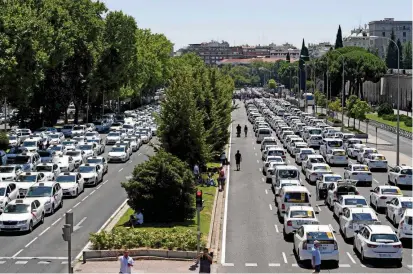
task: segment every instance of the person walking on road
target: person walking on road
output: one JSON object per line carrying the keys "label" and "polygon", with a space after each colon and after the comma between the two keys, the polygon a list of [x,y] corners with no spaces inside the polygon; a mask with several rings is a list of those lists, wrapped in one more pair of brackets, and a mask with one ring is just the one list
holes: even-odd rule
{"label": "person walking on road", "polygon": [[237,171],[240,171],[240,162],[242,161],[242,157],[240,152],[239,151],[238,149],[237,152],[235,155],[236,165]]}
{"label": "person walking on road", "polygon": [[226,178],[225,173],[224,165],[223,164],[220,168],[218,180],[219,191],[223,191],[225,183]]}
{"label": "person walking on road", "polygon": [[199,273],[211,273],[211,267],[213,260],[212,256],[213,257],[212,253],[209,253],[207,248],[204,248],[203,253],[201,254],[197,257],[197,261],[198,261],[200,266],[199,271]]}
{"label": "person walking on road", "polygon": [[244,127],[245,138],[246,137],[247,137],[248,128],[246,124]]}
{"label": "person walking on road", "polygon": [[120,264],[120,269],[119,273],[124,274],[129,274],[131,273],[131,269],[133,266],[133,258],[129,257],[129,253],[128,250],[125,250],[123,254],[124,255],[119,258]]}
{"label": "person walking on road", "polygon": [[313,245],[312,252],[312,266],[314,270],[313,274],[314,273],[320,273],[321,265],[321,256],[319,248],[320,243],[318,242],[320,241],[315,240]]}

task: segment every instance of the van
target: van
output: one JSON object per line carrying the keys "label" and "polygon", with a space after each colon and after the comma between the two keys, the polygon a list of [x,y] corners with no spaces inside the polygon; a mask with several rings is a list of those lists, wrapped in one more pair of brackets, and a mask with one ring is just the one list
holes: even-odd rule
{"label": "van", "polygon": [[311,206],[310,199],[311,195],[309,191],[306,187],[302,186],[286,186],[281,189],[279,193],[276,197],[277,203],[277,212],[281,220],[283,220],[285,214],[289,209],[290,206]]}
{"label": "van", "polygon": [[275,181],[290,179],[295,180],[293,179],[299,180],[300,178],[300,173],[297,167],[296,166],[288,165],[286,166],[277,166],[274,173]]}
{"label": "van", "polygon": [[343,149],[343,142],[341,139],[331,138],[325,138],[324,140],[323,138],[323,143],[320,147],[320,154],[326,157],[326,155],[331,153],[332,149]]}
{"label": "van", "polygon": [[275,137],[264,137],[263,141],[261,143],[261,152],[265,147],[267,145],[277,145],[277,142]]}
{"label": "van", "polygon": [[264,137],[271,137],[272,132],[270,128],[259,128],[257,132],[257,138],[256,142],[259,143],[261,143],[263,141]]}

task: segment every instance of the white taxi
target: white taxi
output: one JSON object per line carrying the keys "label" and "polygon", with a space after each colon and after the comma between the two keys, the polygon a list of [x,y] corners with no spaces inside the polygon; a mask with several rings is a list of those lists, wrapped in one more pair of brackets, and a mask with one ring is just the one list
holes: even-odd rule
{"label": "white taxi", "polygon": [[391,200],[386,202],[387,206],[386,215],[387,218],[392,221],[393,225],[397,226],[406,209],[412,209],[413,201],[413,197],[396,197]]}
{"label": "white taxi", "polygon": [[75,149],[68,149],[65,153],[64,155],[72,157],[72,158],[74,162],[75,168],[76,168],[82,164],[84,163],[84,151],[77,149],[73,148]]}
{"label": "white taxi", "polygon": [[88,140],[87,139],[87,144],[90,144],[95,146],[95,153],[96,155],[100,155],[104,153],[106,148],[106,146],[102,139],[93,138]]}
{"label": "white taxi", "polygon": [[312,155],[316,154],[314,149],[310,148],[301,148],[298,153],[295,154],[295,162],[297,165],[301,165],[302,164],[302,160],[304,160],[306,154],[307,155]]}
{"label": "white taxi", "polygon": [[82,154],[84,158],[92,157],[93,156],[97,156],[98,152],[97,151],[97,145],[94,143],[85,143],[87,144],[77,146],[77,149],[82,151],[83,153]]}
{"label": "white taxi", "polygon": [[74,140],[66,140],[61,143],[66,147],[67,150],[71,150],[76,149],[77,145],[78,145],[78,141]]}
{"label": "white taxi", "polygon": [[344,149],[332,149],[330,153],[326,155],[326,162],[331,165],[343,165],[347,166],[348,164],[348,157],[347,157]]}
{"label": "white taxi", "polygon": [[333,213],[334,217],[338,218],[342,213],[344,207],[345,208],[364,207],[368,207],[368,205],[366,199],[361,195],[342,195],[334,202]]}
{"label": "white taxi", "polygon": [[38,200],[18,199],[10,202],[5,208],[2,215],[0,215],[0,231],[9,232],[18,232],[23,231],[32,232],[36,225],[44,223],[44,218],[45,214],[44,207]]}
{"label": "white taxi", "polygon": [[[269,165],[264,167],[266,168],[265,174],[266,178],[266,182],[272,182],[273,178],[275,179],[275,173],[276,167],[282,165],[286,165],[286,164],[281,157],[277,156],[272,159],[268,162]],[[272,156],[271,158],[273,158]]]}
{"label": "white taxi", "polygon": [[118,141],[122,140],[122,137],[120,132],[116,131],[117,132],[111,132],[106,136],[105,143],[107,145],[115,144]]}
{"label": "white taxi", "polygon": [[43,173],[33,172],[24,172],[18,176],[16,180],[16,185],[19,190],[19,197],[24,197],[26,194],[28,189],[34,184],[45,180],[45,177]]}
{"label": "white taxi", "polygon": [[353,144],[348,146],[346,151],[347,151],[348,156],[352,158],[357,158],[358,154],[363,148],[368,147],[364,144]]}
{"label": "white taxi", "polygon": [[323,174],[333,174],[333,173],[329,165],[328,164],[320,163],[313,163],[312,165],[311,163],[309,167],[308,164],[305,173],[307,181],[311,184],[315,184],[316,180],[321,178]]}
{"label": "white taxi", "polygon": [[111,150],[108,154],[108,162],[126,162],[128,161],[130,157],[128,153],[127,152],[127,148],[124,146],[113,146]]}
{"label": "white taxi", "polygon": [[341,175],[332,173],[334,174],[323,174],[321,178],[316,181],[316,188],[317,200],[323,200],[327,198],[328,190],[330,185],[342,179]]}
{"label": "white taxi", "polygon": [[357,160],[359,163],[363,163],[365,158],[370,154],[376,154],[378,153],[377,149],[369,147],[365,147],[360,150],[360,151],[357,155]]}
{"label": "white taxi", "polygon": [[387,204],[386,202],[389,201],[394,198],[399,197],[403,197],[403,194],[399,187],[394,186],[390,186],[384,185],[382,186],[378,186],[374,189],[370,191],[370,205],[376,209],[378,212],[382,209],[386,208]]}
{"label": "white taxi", "polygon": [[384,155],[376,153],[371,153],[373,154],[368,154],[365,158],[364,156],[363,164],[367,165],[368,166],[370,170],[382,170],[387,172],[388,168],[388,163]]}
{"label": "white taxi", "polygon": [[[263,164],[263,168],[262,169],[263,175],[267,175],[268,171],[269,168],[272,167],[274,170],[276,165],[285,165],[285,163],[281,157],[279,156],[267,156],[266,160]],[[275,166],[272,166],[269,164],[272,162],[276,163],[275,164]]]}
{"label": "white taxi", "polygon": [[100,165],[103,170],[103,174],[106,174],[108,171],[108,163],[104,157],[98,156],[93,156],[95,157],[90,157],[86,159],[86,163],[91,164],[96,164]]}
{"label": "white taxi", "polygon": [[299,228],[303,225],[314,224],[320,224],[316,216],[319,212],[314,211],[313,207],[309,206],[291,206],[285,215],[284,220],[284,225],[283,232],[284,238],[288,238],[292,236],[293,232]]}
{"label": "white taxi", "polygon": [[327,189],[327,196],[325,200],[325,204],[331,209],[332,209],[335,201],[340,197],[343,195],[359,195],[359,193],[356,186],[357,182],[353,180],[345,179],[347,180],[339,180],[335,182],[328,184]]}
{"label": "white taxi", "polygon": [[84,184],[87,185],[91,185],[95,186],[103,180],[103,176],[102,167],[98,164],[84,164],[80,166],[78,171],[84,180]]}
{"label": "white taxi", "polygon": [[136,137],[132,135],[127,136],[124,140],[124,141],[129,142],[130,146],[132,150],[132,152],[136,152],[139,148],[139,146],[138,141]]}
{"label": "white taxi", "polygon": [[19,190],[14,182],[0,182],[0,212],[2,212],[9,202],[10,202],[18,198],[19,194]]}
{"label": "white taxi", "polygon": [[363,227],[366,225],[376,224],[380,224],[378,217],[375,212],[372,208],[361,205],[357,207],[348,208],[348,207],[344,208],[342,214],[340,215],[339,222],[340,229],[343,235],[345,240],[347,240],[354,237],[355,231],[359,231]]}
{"label": "white taxi", "polygon": [[54,181],[57,176],[61,171],[59,166],[57,164],[51,163],[41,163],[35,167],[35,172],[40,172],[44,174],[45,178],[45,180],[50,181]]}
{"label": "white taxi", "polygon": [[45,213],[50,215],[54,214],[55,210],[61,208],[63,205],[63,192],[61,187],[59,183],[52,181],[46,182],[41,182],[34,184],[29,188],[24,200],[38,200],[44,207]]}
{"label": "white taxi", "polygon": [[362,183],[371,186],[372,184],[373,179],[372,174],[369,169],[368,166],[359,164],[350,164],[349,166],[344,168],[344,179],[350,179],[355,180],[359,183]]}
{"label": "white taxi", "polygon": [[412,236],[412,229],[413,221],[412,223],[413,215],[413,210],[411,209],[406,209],[401,218],[398,224],[398,227],[397,234],[400,240],[409,239],[411,242]]}
{"label": "white taxi", "polygon": [[62,173],[58,176],[57,176],[56,180],[60,185],[63,191],[63,196],[77,197],[80,193],[84,191],[84,180],[80,174],[75,172],[64,172],[66,173]]}
{"label": "white taxi", "polygon": [[18,165],[9,165],[5,166],[0,166],[0,180],[3,181],[12,181],[16,179],[23,171],[23,170],[22,166]]}
{"label": "white taxi", "polygon": [[57,164],[60,168],[61,172],[71,172],[75,170],[75,168],[76,168],[74,159],[71,156],[67,155],[62,155],[53,159],[53,162]]}
{"label": "white taxi", "polygon": [[353,249],[359,253],[361,258],[362,263],[363,263],[370,259],[377,259],[370,262],[378,261],[382,262],[384,260],[395,260],[400,268],[402,264],[403,251],[402,244],[396,234],[390,226],[384,225],[366,225],[354,236]]}
{"label": "white taxi", "polygon": [[64,155],[64,154],[66,151],[66,147],[63,145],[53,145],[49,147],[48,150],[53,151],[54,151],[57,156],[59,156]]}
{"label": "white taxi", "polygon": [[318,154],[306,154],[303,160],[302,161],[301,169],[304,175],[306,174],[306,170],[307,166],[311,166],[311,164],[316,163],[326,163],[324,157]]}
{"label": "white taxi", "polygon": [[[277,194],[279,196],[280,191],[283,187],[290,186],[301,186],[301,182],[299,180],[295,179],[282,179],[282,180],[275,181],[277,180],[272,180],[272,185],[271,187],[274,194],[277,198]],[[275,199],[275,203],[277,206],[277,199]]]}
{"label": "white taxi", "polygon": [[304,260],[305,261],[312,261],[312,252],[314,245],[314,241],[317,240],[320,244],[319,248],[321,257],[321,261],[334,261],[335,267],[339,267],[339,255],[338,244],[334,234],[334,231],[332,227],[328,225],[303,225],[295,231],[294,235],[294,239],[293,248],[295,254],[297,255],[298,263],[302,264]]}
{"label": "white taxi", "polygon": [[388,182],[393,184],[397,186],[400,185],[406,185],[411,186],[412,184],[412,168],[411,166],[401,165],[402,166],[397,166],[391,169],[388,174]]}

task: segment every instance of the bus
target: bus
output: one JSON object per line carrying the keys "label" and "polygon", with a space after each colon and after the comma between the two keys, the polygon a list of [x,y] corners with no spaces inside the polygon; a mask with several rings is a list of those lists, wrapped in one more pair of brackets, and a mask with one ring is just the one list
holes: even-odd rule
{"label": "bus", "polygon": [[305,107],[306,102],[304,101],[307,101],[307,106],[314,106],[315,102],[314,95],[311,93],[305,93],[301,96],[300,103],[300,107]]}

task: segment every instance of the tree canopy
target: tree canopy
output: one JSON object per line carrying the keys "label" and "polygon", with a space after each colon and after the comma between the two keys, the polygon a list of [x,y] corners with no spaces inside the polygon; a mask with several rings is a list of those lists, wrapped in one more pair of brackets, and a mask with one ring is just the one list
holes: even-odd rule
{"label": "tree canopy", "polygon": [[393,29],[390,38],[390,39],[394,41],[395,42],[389,41],[388,42],[386,58],[386,64],[388,68],[397,69],[398,63],[397,59],[398,57],[398,52],[397,48],[395,44],[396,42],[394,30]]}
{"label": "tree canopy", "polygon": [[403,68],[406,69],[412,69],[412,53],[413,55],[412,48],[412,42],[410,41],[408,42],[406,42],[403,47]]}

